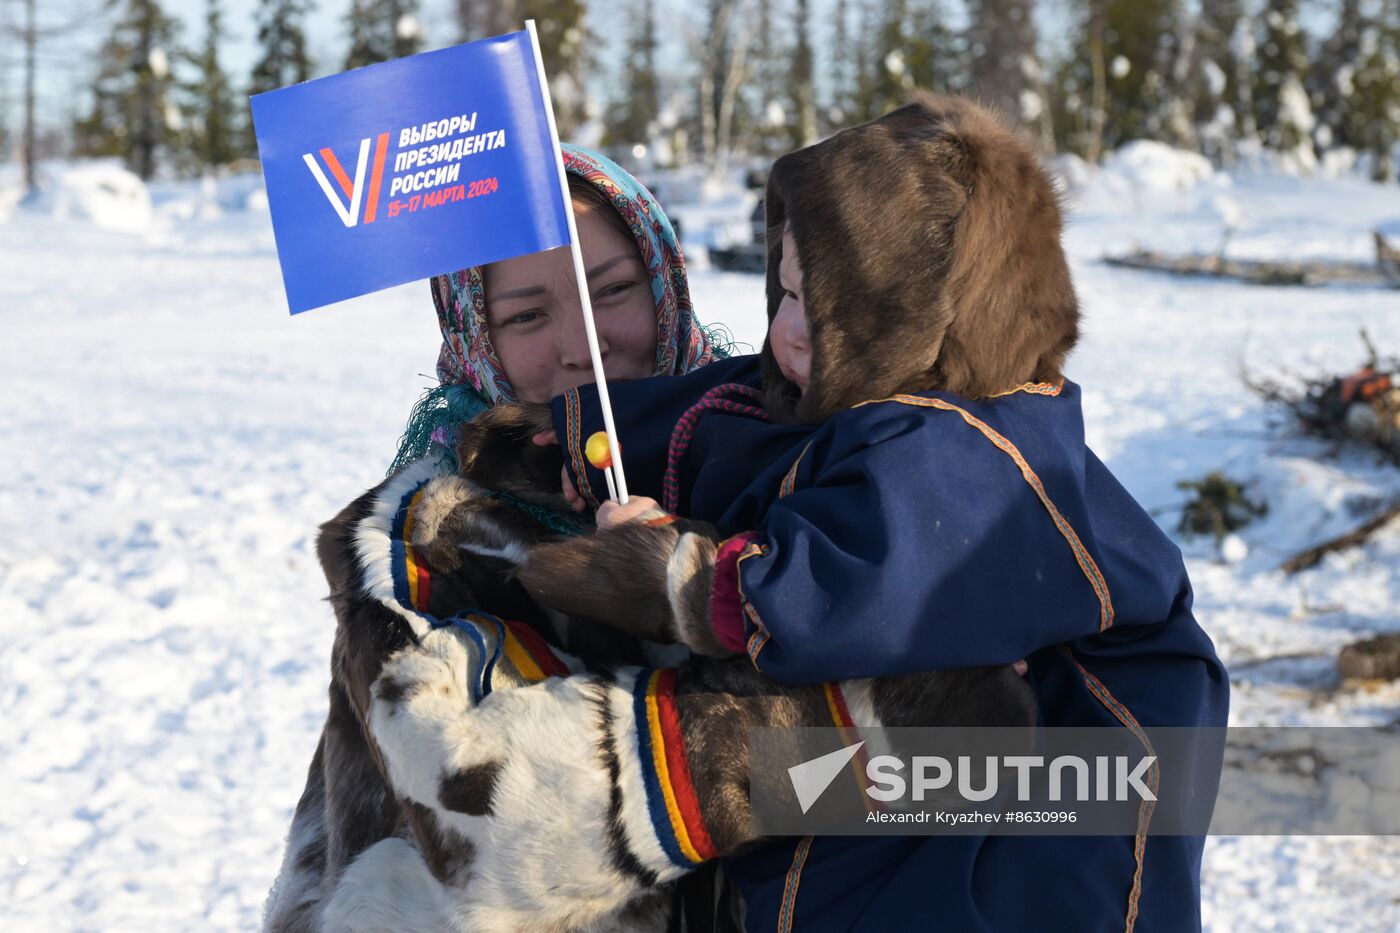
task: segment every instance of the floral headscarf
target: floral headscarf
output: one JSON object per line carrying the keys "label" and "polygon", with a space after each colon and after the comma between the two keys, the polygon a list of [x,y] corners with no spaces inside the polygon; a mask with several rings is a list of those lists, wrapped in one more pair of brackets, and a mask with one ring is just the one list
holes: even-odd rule
{"label": "floral headscarf", "polygon": [[[414,409],[391,471],[436,449],[448,459],[454,454],[456,425],[499,403],[516,397],[491,344],[486,314],[482,268],[477,266],[433,277],[430,282],[443,340],[437,363],[438,386],[428,391]],[[697,322],[690,301],[683,257],[671,223],[649,192],[631,175],[606,157],[567,143],[562,146],[566,172],[590,182],[617,211],[633,235],[649,276],[656,310],[657,338],[655,375],[685,374],[729,353]]]}

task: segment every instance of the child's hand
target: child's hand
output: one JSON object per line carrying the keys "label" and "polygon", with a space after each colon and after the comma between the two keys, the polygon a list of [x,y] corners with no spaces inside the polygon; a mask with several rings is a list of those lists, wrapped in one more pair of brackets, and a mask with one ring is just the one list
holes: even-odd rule
{"label": "child's hand", "polygon": [[655,500],[644,496],[630,496],[627,505],[622,505],[612,500],[602,503],[597,513],[597,526],[600,531],[607,530],[626,523],[647,518],[662,517],[666,514]]}

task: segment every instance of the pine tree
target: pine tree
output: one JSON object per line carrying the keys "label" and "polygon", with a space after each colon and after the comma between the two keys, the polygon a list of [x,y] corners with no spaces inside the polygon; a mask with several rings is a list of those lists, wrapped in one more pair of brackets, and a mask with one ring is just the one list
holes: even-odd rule
{"label": "pine tree", "polygon": [[828,75],[827,89],[828,93],[824,116],[827,128],[832,129],[844,126],[854,107],[854,73],[855,59],[850,22],[850,8],[847,0],[835,0],[831,30],[832,40],[826,71]]}
{"label": "pine tree", "polygon": [[517,0],[454,0],[454,14],[458,25],[460,40],[472,41],[520,29],[524,16],[517,17]]}
{"label": "pine tree", "polygon": [[422,32],[417,17],[420,0],[352,0],[348,18],[350,30],[350,46],[345,65],[347,70],[411,55],[419,51],[422,43]]}
{"label": "pine tree", "polygon": [[1194,30],[1196,54],[1191,66],[1193,80],[1189,88],[1191,112],[1203,153],[1219,163],[1233,159],[1236,140],[1244,130],[1246,117],[1253,105],[1246,106],[1240,95],[1241,67],[1249,67],[1238,56],[1236,36],[1244,16],[1244,0],[1218,0],[1202,5]]}
{"label": "pine tree", "polygon": [[968,0],[969,30],[970,91],[981,100],[996,107],[1012,118],[1026,122],[1038,120],[1042,110],[1037,85],[1039,66],[1036,50],[1036,36],[1030,0]]}
{"label": "pine tree", "polygon": [[626,52],[622,70],[622,93],[616,110],[617,118],[609,123],[606,141],[611,144],[634,144],[647,142],[660,108],[656,55],[657,40],[655,6],[653,0],[634,0],[629,17],[631,31],[627,38]]}
{"label": "pine tree", "polygon": [[[591,50],[593,42],[585,23],[587,8],[586,0],[455,0],[453,7],[461,41],[470,41],[519,30],[526,19],[535,19],[542,54],[560,133],[567,138],[589,115],[584,85],[587,78],[599,65]],[[655,10],[647,9],[644,4],[640,7],[652,21],[654,31]],[[633,28],[637,27],[638,14],[634,10],[631,17]],[[632,65],[630,61],[624,65],[624,75],[629,74]],[[629,39],[629,54],[634,42]]]}
{"label": "pine tree", "polygon": [[568,138],[589,116],[584,82],[598,64],[591,52],[590,35],[585,23],[587,9],[584,0],[506,0],[500,7],[514,6],[515,19],[500,32],[516,30],[527,18],[535,20],[543,60],[549,81],[558,128],[563,138]]}
{"label": "pine tree", "polygon": [[748,99],[745,109],[753,116],[750,147],[755,154],[770,155],[786,149],[790,134],[789,128],[792,121],[790,52],[785,43],[779,42],[779,34],[788,35],[788,29],[779,29],[776,19],[775,0],[756,0],[753,15],[754,25],[749,56],[751,77],[744,92]]}
{"label": "pine tree", "polygon": [[869,120],[879,115],[879,93],[885,67],[881,53],[884,19],[879,0],[864,0],[856,9],[857,28],[852,45],[854,49],[852,93],[849,122],[853,124]]}
{"label": "pine tree", "polygon": [[915,86],[945,93],[962,91],[968,83],[969,55],[965,39],[948,26],[945,10],[940,0],[912,0],[909,15],[909,43],[906,61],[911,83]]}
{"label": "pine tree", "polygon": [[1335,31],[1321,46],[1307,85],[1318,123],[1315,137],[1321,150],[1341,146],[1357,146],[1357,140],[1353,139],[1348,116],[1358,68],[1361,63],[1362,38],[1368,24],[1362,10],[1361,0],[1342,0]]}
{"label": "pine tree", "polygon": [[257,27],[257,42],[260,54],[253,68],[249,88],[249,94],[257,94],[306,81],[311,77],[312,69],[305,32],[305,19],[312,7],[310,0],[260,0],[256,17]]}
{"label": "pine tree", "polygon": [[1306,160],[1312,156],[1310,137],[1314,121],[1304,87],[1308,69],[1306,38],[1298,21],[1299,0],[1267,0],[1264,10],[1263,29],[1255,68],[1254,99],[1255,119],[1265,144],[1278,151],[1301,154]]}
{"label": "pine tree", "polygon": [[[0,93],[0,152],[9,152],[13,142],[12,135],[6,116],[9,101],[6,96]],[[25,185],[28,191],[29,186]]]}
{"label": "pine tree", "polygon": [[177,23],[162,10],[157,0],[108,0],[107,10],[119,16],[98,54],[98,72],[94,80],[92,105],[87,115],[79,119],[74,126],[75,151],[80,155],[119,155],[142,179],[150,179],[156,174],[158,154],[168,146],[173,132],[180,127],[180,115],[173,98],[174,80],[170,65],[176,54]]}
{"label": "pine tree", "polygon": [[1171,32],[1170,55],[1170,68],[1165,72],[1157,117],[1159,128],[1157,138],[1177,148],[1193,151],[1199,150],[1200,144],[1194,119],[1194,107],[1202,74],[1198,48],[1199,30],[1197,26],[1197,14],[1178,10],[1176,28]]}
{"label": "pine tree", "polygon": [[810,9],[808,0],[796,0],[792,30],[795,36],[791,62],[791,101],[792,115],[788,122],[792,147],[800,148],[816,143],[818,134],[815,94],[813,86],[813,55],[810,40]]}
{"label": "pine tree", "polygon": [[1347,135],[1370,156],[1372,179],[1379,181],[1394,181],[1396,177],[1395,150],[1400,141],[1400,0],[1384,0],[1377,18],[1363,26],[1361,42],[1362,61],[1356,71],[1347,119]]}
{"label": "pine tree", "polygon": [[883,16],[880,20],[874,52],[874,74],[867,112],[862,119],[871,119],[889,111],[905,102],[914,83],[909,71],[907,58],[909,42],[908,31],[908,0],[888,0],[883,7]]}
{"label": "pine tree", "polygon": [[1079,12],[1085,25],[1082,36],[1056,77],[1057,121],[1070,148],[1092,159],[1128,140],[1162,138],[1166,133],[1177,88],[1173,84],[1174,67],[1180,52],[1176,30],[1180,11],[1180,0],[1080,0]]}
{"label": "pine tree", "polygon": [[206,0],[205,37],[200,52],[192,57],[196,78],[184,88],[189,102],[186,110],[193,116],[190,131],[192,153],[202,167],[214,167],[228,164],[243,153],[243,142],[246,138],[240,118],[243,111],[220,61],[220,48],[227,39],[220,0]]}

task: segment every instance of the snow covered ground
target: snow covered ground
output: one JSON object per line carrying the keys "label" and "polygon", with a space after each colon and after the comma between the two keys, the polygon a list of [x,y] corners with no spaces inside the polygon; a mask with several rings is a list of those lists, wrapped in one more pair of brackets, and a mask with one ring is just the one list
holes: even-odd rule
{"label": "snow covered ground", "polygon": [[[144,220],[121,231],[123,214],[81,180],[39,212],[14,209],[0,196],[0,595],[0,907],[6,930],[243,930],[255,928],[324,711],[332,618],[312,550],[316,526],[383,474],[411,403],[430,380],[438,336],[425,285],[400,288],[294,318],[287,317],[269,226],[255,184],[155,188]],[[1248,555],[1222,564],[1210,542],[1185,541],[1200,617],[1234,671],[1232,724],[1381,724],[1400,718],[1400,685],[1351,689],[1335,681],[1335,650],[1366,633],[1400,630],[1400,530],[1289,579],[1275,571],[1283,556],[1347,528],[1400,486],[1400,473],[1361,454],[1298,438],[1239,384],[1241,361],[1261,371],[1339,369],[1361,362],[1360,326],[1391,352],[1400,349],[1400,290],[1264,288],[1107,269],[1096,257],[1133,245],[1214,250],[1226,217],[1236,225],[1231,254],[1367,257],[1372,224],[1400,217],[1400,191],[1353,180],[1305,181],[1279,176],[1222,177],[1147,151],[1085,182],[1068,238],[1087,320],[1070,375],[1084,385],[1090,442],[1132,492],[1170,528],[1181,496],[1174,483],[1218,468],[1249,482],[1271,511],[1242,534]],[[1207,928],[1222,931],[1400,930],[1400,838],[1212,838],[1203,865]],[[697,308],[756,345],[763,336],[759,278],[697,271],[692,283]],[[139,200],[140,194],[113,184],[110,197]]]}

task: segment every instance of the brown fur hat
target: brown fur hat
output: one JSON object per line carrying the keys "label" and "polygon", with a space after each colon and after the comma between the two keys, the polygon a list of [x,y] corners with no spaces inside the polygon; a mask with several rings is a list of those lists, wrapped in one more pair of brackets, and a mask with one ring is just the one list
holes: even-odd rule
{"label": "brown fur hat", "polygon": [[805,398],[781,375],[767,341],[763,350],[764,379],[773,413],[813,423],[860,402],[903,392],[943,390],[968,398],[986,398],[1029,381],[1055,381],[1077,337],[1078,306],[1060,241],[1062,222],[1058,196],[1029,143],[989,111],[967,99],[919,92],[911,104],[775,161],[767,188],[768,247],[767,282],[768,319],[773,320],[783,293],[778,278],[784,223],[792,226],[803,274],[804,301],[813,350],[811,382]]}

